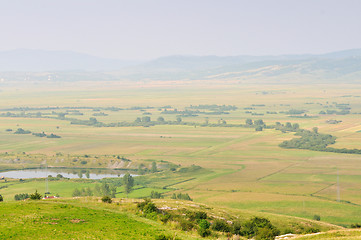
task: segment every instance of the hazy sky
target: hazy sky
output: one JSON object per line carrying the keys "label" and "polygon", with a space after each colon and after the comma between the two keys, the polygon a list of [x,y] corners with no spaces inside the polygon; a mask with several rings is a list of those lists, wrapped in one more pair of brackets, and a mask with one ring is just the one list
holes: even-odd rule
{"label": "hazy sky", "polygon": [[0,0],[0,51],[22,48],[53,50],[71,50],[98,56],[125,59],[148,59],[177,54],[186,55],[273,55],[295,53],[320,53],[353,48],[361,48],[361,0],[355,0],[163,0],[30,0]]}

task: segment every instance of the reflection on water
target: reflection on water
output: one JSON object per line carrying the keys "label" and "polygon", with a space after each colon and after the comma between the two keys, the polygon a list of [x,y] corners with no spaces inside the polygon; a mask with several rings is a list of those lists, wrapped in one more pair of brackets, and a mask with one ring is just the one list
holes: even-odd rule
{"label": "reflection on water", "polygon": [[66,178],[79,178],[98,179],[116,177],[122,177],[127,171],[117,170],[95,169],[75,169],[53,168],[49,168],[47,169],[36,169],[16,170],[4,172],[0,172],[0,177],[11,178],[23,179],[32,178],[44,178],[50,175],[53,177],[62,176]]}

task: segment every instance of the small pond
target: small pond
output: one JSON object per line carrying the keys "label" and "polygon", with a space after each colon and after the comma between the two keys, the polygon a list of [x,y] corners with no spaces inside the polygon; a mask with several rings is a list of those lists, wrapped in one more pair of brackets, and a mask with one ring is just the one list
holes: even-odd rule
{"label": "small pond", "polygon": [[[0,172],[0,177],[11,178],[21,179],[38,178],[44,178],[50,175],[53,177],[57,177],[58,174],[61,174],[65,178],[75,178],[96,179],[109,178],[122,177],[127,171],[119,170],[97,169],[77,169],[55,168],[49,168],[47,169],[36,169],[14,170],[4,172]],[[131,174],[133,177],[137,175]]]}

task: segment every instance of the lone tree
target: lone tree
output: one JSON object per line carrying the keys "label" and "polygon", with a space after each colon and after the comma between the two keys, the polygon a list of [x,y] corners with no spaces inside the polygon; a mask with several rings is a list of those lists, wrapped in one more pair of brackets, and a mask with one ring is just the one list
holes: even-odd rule
{"label": "lone tree", "polygon": [[252,119],[246,119],[246,125],[253,125],[253,123]]}
{"label": "lone tree", "polygon": [[156,162],[152,162],[151,172],[154,173],[158,171],[157,168]]}
{"label": "lone tree", "polygon": [[30,199],[33,200],[40,200],[42,197],[42,195],[38,193],[37,189],[36,192],[32,194],[30,194]]}
{"label": "lone tree", "polygon": [[128,173],[126,173],[123,178],[123,182],[126,195],[127,193],[127,197],[128,199],[128,194],[131,192],[134,185],[134,180],[132,176]]}

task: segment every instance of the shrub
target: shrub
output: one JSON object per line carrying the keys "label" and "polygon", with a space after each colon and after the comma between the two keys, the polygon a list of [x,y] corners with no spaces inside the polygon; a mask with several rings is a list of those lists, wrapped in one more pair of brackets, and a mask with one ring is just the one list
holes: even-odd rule
{"label": "shrub", "polygon": [[212,228],[214,230],[224,232],[230,232],[230,230],[231,230],[229,225],[225,220],[217,219],[213,222],[211,229]]}
{"label": "shrub", "polygon": [[3,198],[1,194],[0,197],[0,202],[3,202]]}
{"label": "shrub", "polygon": [[317,228],[310,227],[312,228],[309,228],[304,232],[308,234],[309,233],[316,233],[321,231]]}
{"label": "shrub", "polygon": [[179,238],[170,236],[163,234],[161,234],[157,236],[156,235],[155,240],[179,240]]}
{"label": "shrub", "polygon": [[198,234],[202,237],[206,237],[210,235],[211,233],[212,232],[208,229],[199,228],[198,230]]}
{"label": "shrub", "polygon": [[152,191],[150,197],[150,198],[154,199],[158,199],[163,198],[162,194],[156,191]]}
{"label": "shrub", "polygon": [[207,219],[207,213],[202,211],[197,211],[199,212],[191,212],[187,213],[187,216],[190,218],[188,219],[192,221],[196,220]]}
{"label": "shrub", "polygon": [[199,228],[205,229],[209,229],[210,225],[210,223],[205,219],[201,219],[199,222]]}
{"label": "shrub", "polygon": [[187,220],[183,219],[181,219],[179,223],[180,224],[180,228],[184,231],[189,231],[193,229],[194,225],[193,223]]}
{"label": "shrub", "polygon": [[17,194],[14,196],[14,200],[19,201],[19,200],[23,200],[29,198],[29,194],[25,193],[20,193],[22,194]]}
{"label": "shrub", "polygon": [[320,221],[321,219],[322,218],[318,215],[314,215],[313,218],[313,220]]}
{"label": "shrub", "polygon": [[[250,237],[256,236],[256,238],[261,239],[262,236],[266,236],[273,235],[273,240],[275,236],[279,235],[280,231],[275,227],[274,227],[268,219],[264,218],[255,217],[245,223],[241,232],[241,235],[245,236]],[[269,238],[265,238],[263,239],[268,239]]]}
{"label": "shrub", "polygon": [[275,239],[275,235],[273,231],[273,229],[267,227],[263,227],[265,228],[258,229],[258,232],[256,236],[255,235],[255,240],[271,240]]}
{"label": "shrub", "polygon": [[237,222],[233,222],[232,227],[232,233],[238,235],[242,234],[241,233],[241,229],[242,227],[240,222],[236,221]]}
{"label": "shrub", "polygon": [[156,207],[154,203],[152,203],[150,199],[144,199],[144,201],[140,203],[137,204],[137,208],[143,212],[143,214],[147,215],[154,212],[155,213],[159,212],[158,211],[158,208]]}
{"label": "shrub", "polygon": [[101,202],[108,203],[112,203],[112,199],[108,196],[103,196],[101,200],[103,201]]}
{"label": "shrub", "polygon": [[350,227],[353,228],[361,228],[361,224],[357,223],[353,224],[352,223]]}
{"label": "shrub", "polygon": [[172,217],[173,216],[167,213],[163,214],[165,215],[161,215],[160,219],[164,224],[168,222]]}

